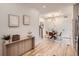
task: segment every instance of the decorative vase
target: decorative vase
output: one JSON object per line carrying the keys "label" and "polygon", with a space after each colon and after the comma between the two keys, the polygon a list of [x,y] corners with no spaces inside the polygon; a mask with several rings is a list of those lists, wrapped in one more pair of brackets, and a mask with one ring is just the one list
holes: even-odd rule
{"label": "decorative vase", "polygon": [[32,37],[32,32],[28,32],[28,33],[27,37]]}

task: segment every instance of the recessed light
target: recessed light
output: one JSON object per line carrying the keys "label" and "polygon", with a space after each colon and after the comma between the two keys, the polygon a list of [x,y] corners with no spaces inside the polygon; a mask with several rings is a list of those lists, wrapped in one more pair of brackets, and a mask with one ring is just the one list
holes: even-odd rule
{"label": "recessed light", "polygon": [[48,6],[44,5],[41,7],[45,8]]}

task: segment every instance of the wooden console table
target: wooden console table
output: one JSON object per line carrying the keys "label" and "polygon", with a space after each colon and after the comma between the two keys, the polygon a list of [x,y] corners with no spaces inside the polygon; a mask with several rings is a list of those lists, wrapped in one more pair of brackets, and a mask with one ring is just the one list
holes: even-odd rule
{"label": "wooden console table", "polygon": [[34,48],[35,44],[34,37],[29,38],[25,39],[12,42],[11,42],[7,44],[2,45],[4,46],[3,49],[3,55],[6,56],[18,56],[22,55],[28,51]]}

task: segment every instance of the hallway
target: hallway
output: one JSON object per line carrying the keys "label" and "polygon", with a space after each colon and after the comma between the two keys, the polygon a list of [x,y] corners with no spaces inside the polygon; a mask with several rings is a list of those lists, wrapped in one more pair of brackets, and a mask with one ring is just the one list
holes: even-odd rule
{"label": "hallway", "polygon": [[44,39],[42,40],[36,44],[36,45],[35,49],[32,50],[24,54],[23,56],[75,56],[75,50],[72,46],[68,45],[67,45],[62,41],[57,40],[55,41],[51,39],[50,40],[48,39]]}

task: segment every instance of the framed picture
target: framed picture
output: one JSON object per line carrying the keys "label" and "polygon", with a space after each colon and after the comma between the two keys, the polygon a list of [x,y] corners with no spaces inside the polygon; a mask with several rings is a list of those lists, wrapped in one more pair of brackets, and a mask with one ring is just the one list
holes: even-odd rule
{"label": "framed picture", "polygon": [[26,15],[23,15],[23,24],[26,25],[30,25],[30,16]]}
{"label": "framed picture", "polygon": [[9,14],[8,16],[9,20],[8,18],[9,22],[8,24],[9,26],[10,27],[18,27],[19,25],[19,16],[15,15],[11,15]]}

